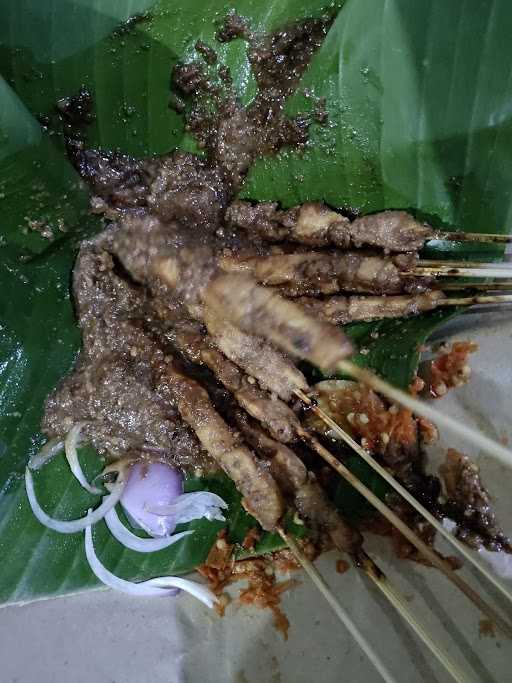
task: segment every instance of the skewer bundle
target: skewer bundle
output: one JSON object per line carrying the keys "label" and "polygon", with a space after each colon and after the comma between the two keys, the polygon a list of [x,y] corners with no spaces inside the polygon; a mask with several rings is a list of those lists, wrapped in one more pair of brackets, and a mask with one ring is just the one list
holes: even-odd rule
{"label": "skewer bundle", "polygon": [[[299,210],[279,222],[288,230],[287,239],[319,247],[320,251],[288,250],[251,254],[246,251],[224,253],[208,235],[201,242],[180,226],[172,225],[173,239],[169,239],[169,226],[151,216],[123,216],[117,226],[83,247],[77,267],[75,290],[79,310],[89,311],[80,279],[108,290],[110,277],[120,289],[119,268],[114,268],[114,258],[130,276],[128,283],[130,310],[117,311],[105,327],[109,348],[115,345],[111,337],[122,318],[125,333],[141,348],[160,402],[172,408],[217,465],[233,480],[243,497],[243,505],[265,529],[280,533],[314,582],[386,680],[393,680],[372,648],[346,614],[342,606],[281,525],[287,508],[297,509],[307,522],[326,531],[337,550],[350,554],[357,566],[374,582],[456,680],[467,680],[422,626],[373,559],[363,549],[361,536],[345,522],[295,450],[300,444],[319,456],[368,500],[410,543],[510,638],[512,626],[387,505],[350,472],[300,420],[292,406],[298,399],[385,479],[404,500],[469,559],[510,600],[510,594],[440,524],[377,460],[316,405],[308,382],[295,363],[298,358],[331,372],[340,372],[375,390],[378,394],[463,437],[509,464],[512,454],[507,448],[392,386],[350,361],[354,346],[335,323],[414,314],[441,306],[510,302],[512,296],[491,294],[449,297],[427,269],[440,268],[407,251],[408,240],[420,246],[432,233],[402,212],[386,212],[350,222],[336,213],[315,205]],[[202,365],[231,397],[229,421],[220,413],[210,391],[190,369]],[[144,293],[144,317],[136,325],[131,321],[141,289]],[[466,270],[483,271],[497,278],[496,270],[469,266]],[[360,241],[372,247],[372,253],[360,249]],[[108,314],[92,311],[95,320]],[[233,227],[234,219],[228,210],[227,219]],[[166,352],[161,347],[163,330]],[[95,334],[104,334],[95,324]]]}
{"label": "skewer bundle", "polygon": [[[419,252],[429,240],[471,241],[504,244],[512,241],[509,235],[485,235],[477,233],[440,232],[416,221],[404,211],[387,211],[359,218],[353,221],[321,204],[308,204],[286,211],[279,210],[275,204],[253,204],[235,200],[226,213],[227,223],[234,228],[257,234],[265,241],[278,242],[285,240],[309,246],[316,250],[248,257],[230,257],[222,259],[221,268],[226,271],[249,274],[263,285],[275,287],[286,297],[293,298],[310,312],[330,322],[337,324],[414,315],[441,307],[511,303],[510,294],[498,294],[511,289],[512,267],[506,264],[420,259]],[[469,293],[465,296],[452,296],[451,291],[472,289],[497,292],[485,297]],[[443,282],[443,278],[482,277],[486,282],[468,283]]]}
{"label": "skewer bundle", "polygon": [[[436,282],[435,289],[429,288],[432,278],[466,276],[489,278],[510,278],[512,271],[509,267],[490,264],[421,261],[418,257],[413,263],[386,256],[362,256],[356,253],[318,253],[281,255],[225,260],[221,267],[229,273],[249,274],[262,284],[275,288],[304,307],[307,312],[334,324],[413,314],[439,307],[512,302],[510,294],[455,296],[449,297],[444,293],[473,288],[486,291],[505,291],[510,283],[489,282],[473,284],[450,283],[445,290]],[[337,244],[345,247],[353,244],[355,234],[363,242],[389,250],[408,251],[406,244],[420,246],[420,239],[458,239],[459,233],[427,233],[412,225],[413,234],[398,247],[389,240],[390,226],[402,228],[406,220],[401,212],[387,212],[375,216],[374,226],[379,227],[379,216],[384,219],[385,229],[381,240],[377,230],[367,232],[372,225],[372,216],[358,221],[366,228],[365,240],[355,228],[342,234],[341,227],[351,227],[345,219],[341,221],[325,208],[315,205],[306,207],[306,215],[316,217],[305,230],[301,218],[304,208],[295,213],[295,220],[279,218],[288,228],[286,234],[267,224],[262,227],[257,218],[248,226],[239,221],[237,226],[257,228],[267,237],[280,239],[293,237],[308,244]],[[512,633],[510,624],[454,571],[451,565],[444,560],[361,482],[307,430],[299,426],[296,434],[353,486],[436,567],[510,638]],[[512,452],[474,429],[461,425],[451,418],[386,383],[367,370],[359,368],[345,358],[334,364],[335,369],[365,384],[388,398],[479,446],[508,464],[512,463]],[[467,559],[511,602],[512,596],[492,574],[476,560],[463,544],[446,531],[440,522],[358,443],[327,415],[303,389],[295,387],[292,392],[351,448],[355,451]],[[374,561],[361,550],[359,564],[447,669],[455,680],[466,680],[464,676],[411,615]],[[281,530],[282,534],[314,582],[346,625],[346,616],[340,615],[339,604],[302,556],[296,544]],[[309,351],[303,354],[288,344],[286,350],[321,365],[333,365],[334,352],[320,360],[315,355],[314,344],[303,344]],[[386,681],[390,676],[367,643],[353,634]],[[233,324],[240,324],[242,318],[236,314],[236,302],[228,303],[224,296],[224,314]],[[257,303],[260,320],[264,320],[279,307],[268,300]],[[509,237],[464,234],[464,240],[507,242]],[[370,291],[372,296],[348,296],[332,295],[344,289],[348,291]],[[407,289],[412,279],[421,293],[396,293],[401,288]],[[267,331],[265,335],[274,343],[279,343],[278,334]],[[261,310],[266,304],[269,310],[262,315]],[[367,279],[357,277],[363,271]]]}

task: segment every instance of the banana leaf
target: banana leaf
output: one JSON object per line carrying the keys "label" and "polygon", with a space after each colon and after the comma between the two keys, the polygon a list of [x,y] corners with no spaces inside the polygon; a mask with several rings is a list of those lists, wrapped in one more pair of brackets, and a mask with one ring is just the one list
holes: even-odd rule
{"label": "banana leaf", "polygon": [[[62,537],[41,527],[27,507],[22,477],[26,462],[44,441],[38,431],[45,397],[74,363],[80,344],[69,290],[71,270],[79,241],[102,227],[87,211],[87,193],[65,156],[62,137],[53,125],[55,102],[85,86],[94,94],[95,118],[87,133],[90,144],[141,156],[192,147],[181,118],[168,107],[170,72],[177,60],[194,58],[194,44],[199,38],[217,49],[220,60],[230,66],[238,94],[247,103],[256,93],[243,41],[215,44],[216,24],[233,6],[218,0],[162,0],[156,4],[150,0],[2,0],[0,14],[0,602],[23,601],[91,588],[97,584],[86,564],[81,536]],[[512,206],[512,130],[510,104],[512,6],[504,0],[469,2],[462,0],[349,0],[328,6],[337,17],[288,106],[290,112],[306,112],[324,97],[329,124],[312,126],[310,141],[303,152],[286,151],[255,164],[241,193],[252,199],[278,200],[286,207],[305,200],[325,201],[334,206],[370,211],[403,207],[436,225],[472,231],[505,232],[510,229]],[[419,346],[450,314],[437,313],[408,320],[353,326],[351,335],[370,352],[358,357],[397,385],[407,386],[417,364]],[[172,548],[144,558],[120,547],[98,524],[96,541],[99,555],[108,567],[127,579],[140,579],[164,572],[186,573],[203,561],[222,524],[195,521],[195,533]],[[37,475],[36,485],[45,509],[57,517],[82,515],[92,499],[73,481],[61,457]],[[325,3],[318,0],[240,0],[235,7],[259,31],[269,31],[292,21],[325,12]],[[231,537],[239,541],[254,522],[241,507],[239,496],[227,479],[187,480],[187,489],[207,488],[221,494],[230,505],[227,523]],[[501,254],[494,249],[460,243],[430,243],[428,255],[496,258]],[[83,448],[80,455],[86,472],[93,477],[99,465],[93,452]],[[278,547],[279,540],[271,536],[262,539],[261,551]]]}

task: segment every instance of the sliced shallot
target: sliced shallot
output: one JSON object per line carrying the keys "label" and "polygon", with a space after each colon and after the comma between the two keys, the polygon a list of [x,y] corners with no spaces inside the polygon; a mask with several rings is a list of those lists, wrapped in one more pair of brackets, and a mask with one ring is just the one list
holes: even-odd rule
{"label": "sliced shallot", "polygon": [[116,540],[129,549],[142,553],[146,553],[155,552],[166,548],[180,540],[182,538],[193,533],[193,530],[185,531],[174,535],[155,538],[142,538],[134,534],[122,523],[114,507],[105,515],[105,521],[108,528]]}
{"label": "sliced shallot", "polygon": [[148,512],[147,508],[149,504],[157,506],[171,504],[183,493],[183,480],[181,474],[168,464],[160,462],[144,462],[134,463],[130,469],[121,501],[123,509],[134,528],[141,528],[152,536],[159,537],[171,535],[177,523],[168,515],[157,516]]}
{"label": "sliced shallot", "polygon": [[38,520],[45,526],[55,531],[66,534],[74,533],[85,530],[88,525],[96,523],[102,519],[117,503],[120,500],[125,484],[124,480],[119,480],[112,486],[111,493],[103,498],[102,504],[88,515],[84,517],[68,521],[55,519],[51,517],[39,506],[35,492],[32,474],[27,466],[25,473],[25,479],[27,495],[32,511]]}
{"label": "sliced shallot", "polygon": [[36,470],[40,468],[52,459],[64,446],[64,442],[57,438],[50,440],[42,446],[41,450],[30,458],[28,466],[31,470]]}
{"label": "sliced shallot", "polygon": [[85,490],[94,495],[99,495],[103,492],[101,490],[89,484],[81,467],[77,452],[77,446],[80,440],[80,435],[83,424],[81,423],[77,423],[71,428],[66,437],[64,442],[66,459],[74,476]]}
{"label": "sliced shallot", "polygon": [[205,586],[189,580],[170,576],[159,577],[142,582],[137,583],[125,580],[111,573],[100,561],[95,553],[92,535],[92,528],[89,524],[85,531],[85,547],[87,560],[95,576],[106,585],[114,589],[131,595],[147,597],[166,597],[176,595],[177,589],[185,591],[189,593],[211,608],[216,600],[215,595]]}
{"label": "sliced shallot", "polygon": [[224,500],[217,495],[207,491],[200,491],[179,495],[173,502],[168,505],[155,505],[147,506],[147,510],[153,514],[168,516],[172,519],[176,525],[204,517],[209,521],[226,521],[220,509],[226,509],[227,505]]}

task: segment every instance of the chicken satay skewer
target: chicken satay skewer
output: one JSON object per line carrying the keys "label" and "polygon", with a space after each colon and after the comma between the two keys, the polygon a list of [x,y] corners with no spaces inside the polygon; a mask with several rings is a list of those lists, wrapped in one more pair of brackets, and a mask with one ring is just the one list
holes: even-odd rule
{"label": "chicken satay skewer", "polygon": [[[286,474],[292,474],[287,483],[295,492],[295,507],[310,521],[315,518],[329,528],[329,534],[336,548],[342,552],[348,552],[354,559],[357,566],[364,571],[382,592],[384,596],[453,677],[457,681],[465,680],[458,668],[434,641],[424,626],[420,623],[384,573],[368,555],[357,541],[347,542],[347,525],[327,499],[321,487],[315,482],[297,476],[297,464],[302,463],[296,454],[283,444],[274,442],[261,431],[249,428],[253,433],[257,432],[256,438],[264,448],[269,447],[275,451],[271,461],[270,468],[278,483],[286,478]],[[276,459],[280,459],[277,471],[273,466]],[[309,496],[304,494],[304,489],[309,490]],[[242,417],[242,423],[238,423],[243,430],[244,426]],[[306,474],[304,465],[301,466]],[[258,444],[252,443],[256,448]]]}
{"label": "chicken satay skewer", "polygon": [[[302,314],[297,314],[296,306],[289,302],[285,302],[276,294],[255,286],[251,282],[249,289],[244,293],[244,280],[237,276],[225,276],[224,282],[218,284],[211,294],[222,299],[222,310],[225,316],[231,314],[236,323],[244,325],[245,318],[236,314],[236,300],[239,295],[244,303],[249,291],[251,295],[249,311],[254,311],[254,316],[248,315],[245,325],[249,326],[256,321],[259,329],[278,341],[282,338],[284,329],[280,322],[280,315],[284,312],[291,317],[285,322],[291,332],[288,347],[295,351],[295,355],[301,355],[321,365],[321,352],[326,345],[330,346],[330,356],[341,358],[344,354],[344,348],[338,337],[342,332],[325,327],[316,321],[306,321]],[[457,422],[440,414],[429,406],[393,388],[368,371],[364,371],[348,361],[340,361],[336,364],[339,368],[363,381],[377,383],[376,389],[385,395],[393,392],[390,397],[394,400],[405,405],[413,411],[430,419],[444,424],[448,421],[451,428],[460,434],[461,428]],[[508,459],[511,455],[507,449],[489,439],[475,430],[470,430],[469,437],[476,443],[495,453],[497,448],[501,449],[500,454]],[[310,326],[316,327],[316,337],[321,337],[320,348],[315,349],[315,337],[308,334]],[[307,396],[301,387],[296,386],[292,390],[295,395],[302,400]],[[243,366],[245,360],[239,357],[234,361]],[[277,319],[277,331],[272,328],[273,319]],[[230,293],[228,297],[221,295],[224,288]],[[467,436],[468,427],[462,427],[462,434]],[[289,386],[283,392],[285,399],[290,390]],[[281,394],[274,380],[274,389],[276,393]],[[212,302],[214,307],[220,305],[218,301]],[[247,350],[252,345],[248,337]],[[338,460],[331,458],[334,463],[339,466]],[[286,383],[293,385],[293,378]],[[307,356],[303,349],[308,350]]]}
{"label": "chicken satay skewer", "polygon": [[[279,287],[289,298],[304,295],[333,294],[340,291],[348,291],[375,294],[399,294],[404,292],[411,281],[401,276],[403,272],[412,273],[417,265],[417,259],[414,254],[375,255],[362,251],[335,251],[327,253],[320,251],[249,256],[242,258],[230,255],[220,259],[219,266],[225,273],[241,273],[251,276],[262,285]],[[421,285],[430,284],[422,280]]]}
{"label": "chicken satay skewer", "polygon": [[161,368],[157,368],[159,392],[165,400],[167,394],[175,403],[182,418],[194,432],[202,445],[232,480],[242,495],[242,506],[258,520],[264,530],[273,530],[284,513],[284,503],[276,482],[266,470],[262,468],[254,455],[236,436],[214,408],[206,391],[194,380],[181,373],[173,364],[166,363]]}
{"label": "chicken satay skewer", "polygon": [[512,595],[508,590],[470,551],[467,547],[450,533],[435,516],[426,509],[388,470],[378,463],[372,455],[357,442],[322,409],[318,406],[306,395],[301,396],[301,400],[307,405],[309,410],[314,413],[376,472],[400,495],[453,546],[490,582],[512,603]]}
{"label": "chicken satay skewer", "polygon": [[443,288],[435,281],[435,277],[463,277],[512,279],[512,266],[505,263],[454,262],[446,261],[433,262],[417,260],[412,253],[386,256],[354,251],[328,253],[312,251],[307,253],[266,255],[240,258],[229,256],[221,258],[219,264],[224,272],[250,275],[261,284],[279,288],[279,292],[290,298],[305,296],[331,295],[341,291],[380,295],[398,295],[411,291],[411,286],[420,291],[432,287]]}
{"label": "chicken satay skewer", "polygon": [[333,455],[314,437],[307,430],[302,430],[300,435],[320,457],[321,457],[369,502],[434,566],[442,572],[450,582],[454,584],[484,615],[496,624],[505,635],[512,639],[512,627],[489,605],[483,599],[464,579],[457,574],[449,563],[439,555],[416,534],[379,498],[367,487],[344,465]]}
{"label": "chicken satay skewer", "polygon": [[313,297],[300,297],[295,301],[308,311],[333,324],[347,324],[352,322],[404,317],[434,310],[440,307],[471,305],[500,304],[512,302],[512,295],[474,295],[469,297],[447,298],[442,290],[432,290],[426,293],[413,295],[379,296],[333,296],[320,299]]}
{"label": "chicken satay skewer", "polygon": [[[318,485],[308,480],[306,470],[298,457],[285,445],[268,437],[261,427],[251,427],[241,411],[235,411],[238,426],[246,438],[257,451],[272,451],[270,471],[280,485],[294,492],[295,503],[307,517],[315,517],[323,510],[327,517],[324,521],[330,528],[330,535],[336,547],[357,557],[357,563],[377,585],[386,598],[413,629],[455,680],[460,681],[465,680],[457,668],[437,645],[409,609],[401,597],[381,571],[360,547],[355,547],[354,541],[347,542],[346,524],[336,514],[334,510],[330,511]],[[188,345],[178,332],[175,340],[183,353],[190,356],[191,344],[195,352],[210,368],[221,383],[233,392],[236,400],[281,441],[288,441],[295,435],[299,424],[293,412],[277,398],[272,399],[254,384],[246,383],[240,370],[208,344],[208,340],[200,334],[187,334]],[[317,496],[307,505],[313,488]],[[333,516],[337,519],[337,523],[332,523]],[[302,562],[302,558],[296,556],[297,561]],[[277,417],[271,417],[277,410]]]}
{"label": "chicken satay skewer", "polygon": [[253,205],[249,202],[237,200],[231,204],[226,213],[226,221],[231,227],[240,228],[250,233],[257,234],[266,241],[275,242],[286,240],[314,246],[336,246],[344,249],[364,245],[378,247],[395,252],[412,252],[420,249],[430,240],[484,242],[491,243],[510,243],[512,239],[510,235],[476,233],[438,230],[417,221],[405,211],[389,210],[359,217],[352,221],[346,217],[324,205],[317,203],[307,203],[289,210],[278,210],[276,203],[261,203]]}
{"label": "chicken satay skewer", "polygon": [[[350,343],[340,330],[307,316],[297,305],[283,299],[274,292],[255,284],[254,280],[241,275],[230,274],[215,277],[203,291],[202,300],[207,317],[220,320],[222,325],[228,323],[244,334],[262,333],[266,338],[292,354],[321,366],[361,370],[345,359],[352,351]],[[451,578],[457,584],[462,583],[461,589],[494,620],[494,613],[471,588],[457,575]],[[359,491],[364,490],[372,503],[380,510],[387,507],[347,470],[347,476],[353,478],[353,483]],[[422,543],[390,509],[388,514],[414,541]],[[291,388],[300,389],[291,377],[286,380],[291,386],[285,391],[276,390],[281,397],[289,397]],[[244,368],[247,363],[248,356],[246,352],[235,361]],[[425,545],[425,553],[431,553],[435,564],[442,561]],[[496,615],[505,631],[511,632],[506,623]],[[258,374],[266,374],[264,365],[259,367]],[[450,577],[451,567],[444,567]],[[269,383],[276,386],[276,378]],[[418,412],[416,402],[412,409]],[[389,386],[383,383],[385,392]],[[332,458],[331,454],[324,449],[325,453]],[[333,460],[339,467],[339,461]]]}
{"label": "chicken satay skewer", "polygon": [[[351,343],[340,330],[326,323],[317,320],[308,315],[297,305],[284,299],[270,289],[256,285],[252,279],[240,274],[231,273],[218,276],[211,280],[202,295],[203,304],[208,317],[217,321],[217,328],[230,327],[240,335],[259,334],[295,357],[302,358],[320,367],[343,372],[368,385],[392,400],[463,437],[508,464],[512,463],[512,454],[508,449],[476,430],[460,423],[447,415],[393,387],[372,373],[347,360],[352,351]],[[282,368],[275,377],[269,377],[263,354],[253,354],[250,362],[251,338],[247,338],[247,349],[240,349],[240,341],[228,348],[230,340],[227,333],[226,342],[221,347],[228,357],[240,366],[246,369],[256,356],[262,355],[262,362],[250,372],[256,377],[266,377],[268,387],[274,390],[282,398],[288,401],[291,391],[300,397],[307,385],[304,378],[295,367],[290,375],[284,358],[279,357]]]}
{"label": "chicken satay skewer", "polygon": [[320,573],[311,561],[303,554],[295,540],[281,526],[277,526],[277,531],[281,537],[305,571],[315,586],[322,594],[340,620],[364,652],[370,661],[381,676],[383,680],[389,683],[394,683],[395,679],[388,670],[380,658],[370,645],[362,633],[358,629]]}
{"label": "chicken satay skewer", "polygon": [[[332,456],[315,440],[313,442],[311,441],[312,437],[295,422],[294,422],[292,426],[291,425],[292,430],[296,432],[298,436],[306,441],[311,445],[318,451],[320,449],[323,456],[327,454],[330,456],[331,460],[331,465],[333,461],[338,464],[339,464],[337,460]],[[428,549],[428,548],[429,547],[424,544],[422,546],[422,541],[418,538],[414,536],[416,535],[412,532],[409,528],[409,535],[415,537],[415,542],[416,547],[421,546],[417,549],[427,548],[427,553],[428,551],[438,560],[439,558],[434,554],[432,550]],[[300,390],[299,390],[294,393],[297,395],[302,399],[306,399],[306,402],[312,403],[311,402],[310,400],[305,393]],[[475,596],[476,595],[478,606],[480,606],[479,599],[480,601],[479,596],[477,596],[472,589],[468,586],[469,591],[471,591],[470,597],[474,598]],[[217,368],[217,373],[223,383],[226,383],[226,376],[222,377],[222,375],[218,373],[218,369]],[[203,356],[204,360],[208,360],[208,354],[204,355]],[[209,363],[213,370],[213,366],[211,363],[211,355],[210,358]],[[263,421],[270,424],[270,422],[271,421],[267,419]],[[451,571],[451,567],[450,566],[447,571]],[[262,406],[261,401],[261,397],[260,400],[260,407]],[[249,407],[246,403],[245,407],[247,408]],[[360,484],[360,486],[364,486],[365,485]],[[367,491],[366,487],[363,488]],[[273,401],[273,404],[275,404],[275,401]],[[234,388],[233,386],[229,388]],[[261,420],[261,416],[260,414],[260,418]],[[398,518],[394,517],[397,519],[400,519]],[[282,430],[281,433],[283,433]],[[345,471],[348,472],[348,470]],[[351,483],[353,483],[352,480]],[[430,556],[429,559],[431,559]]]}

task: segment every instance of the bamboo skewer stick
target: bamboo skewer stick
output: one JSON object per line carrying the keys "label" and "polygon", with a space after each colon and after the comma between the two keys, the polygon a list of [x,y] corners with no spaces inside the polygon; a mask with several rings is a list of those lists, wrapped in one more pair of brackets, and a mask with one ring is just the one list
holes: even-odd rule
{"label": "bamboo skewer stick", "polygon": [[512,595],[508,590],[471,552],[465,545],[456,538],[418,501],[413,497],[405,487],[396,480],[394,476],[374,459],[369,452],[358,443],[330,417],[327,413],[317,406],[316,407],[305,394],[303,401],[308,403],[309,409],[313,412],[350,447],[400,495],[417,511],[453,546],[490,582],[512,603]]}
{"label": "bamboo skewer stick", "polygon": [[440,300],[436,304],[443,307],[448,306],[467,305],[490,304],[512,303],[512,295],[489,295],[485,296],[477,295],[476,296],[455,298],[457,297]]}
{"label": "bamboo skewer stick", "polygon": [[492,269],[496,267],[502,267],[509,270],[511,278],[512,276],[512,265],[502,261],[494,262],[473,261],[459,260],[437,260],[419,259],[416,263],[417,266],[422,267],[444,267],[457,268],[462,267]]}
{"label": "bamboo skewer stick", "polygon": [[281,526],[276,529],[281,536],[316,587],[322,594],[340,620],[361,648],[382,678],[387,683],[395,683],[395,679],[390,673],[380,658],[354,623],[332,591],[320,573],[310,560],[303,553],[291,535],[288,535]]}
{"label": "bamboo skewer stick", "polygon": [[512,280],[504,281],[487,283],[483,282],[459,283],[446,283],[442,285],[442,290],[445,291],[475,290],[488,291],[512,290]]}
{"label": "bamboo skewer stick", "polygon": [[441,571],[447,578],[451,582],[468,597],[483,614],[497,625],[503,633],[512,639],[512,627],[489,605],[483,599],[465,580],[456,573],[448,562],[442,558],[412,530],[379,498],[367,487],[344,465],[336,458],[314,437],[303,429],[297,434],[306,441],[315,451],[319,455],[377,509],[430,563]]}
{"label": "bamboo skewer stick", "polygon": [[492,268],[480,267],[476,268],[468,267],[458,267],[440,266],[436,267],[430,266],[415,266],[411,271],[404,271],[400,274],[405,277],[431,276],[440,277],[454,277],[503,278],[509,279],[512,274],[511,268],[497,266]]}
{"label": "bamboo skewer stick", "polygon": [[439,646],[432,638],[424,626],[418,620],[416,616],[412,611],[403,598],[392,585],[387,577],[374,561],[364,551],[358,558],[361,567],[365,573],[381,592],[437,659],[454,680],[460,683],[468,683],[468,678],[451,659],[444,649]]}
{"label": "bamboo skewer stick", "polygon": [[454,231],[442,232],[444,231],[437,231],[431,239],[451,241],[469,241],[476,242],[499,243],[508,243],[512,242],[512,235],[473,233]]}

